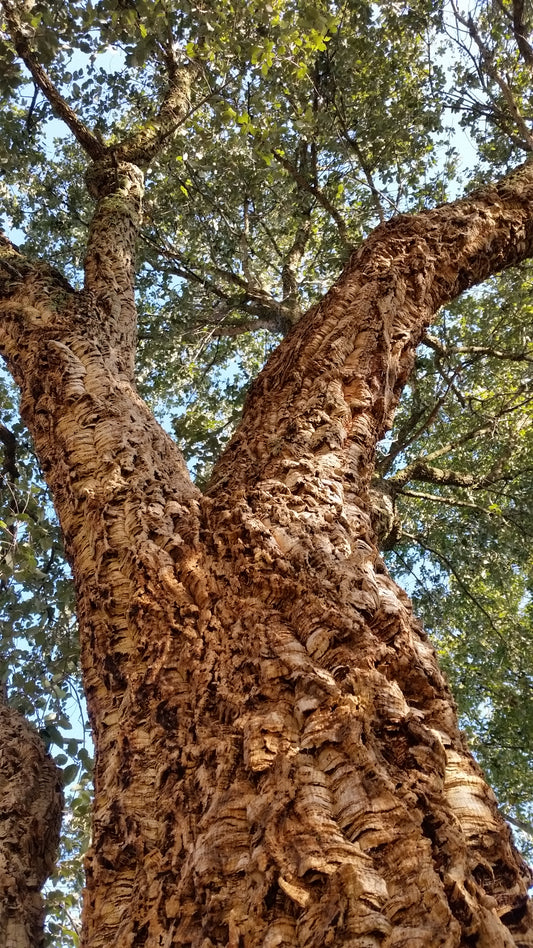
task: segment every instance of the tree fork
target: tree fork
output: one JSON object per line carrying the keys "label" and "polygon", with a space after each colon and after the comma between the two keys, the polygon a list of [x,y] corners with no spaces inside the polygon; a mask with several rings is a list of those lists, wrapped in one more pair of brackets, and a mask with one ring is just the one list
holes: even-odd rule
{"label": "tree fork", "polygon": [[[131,291],[123,274],[132,271],[132,206],[140,201],[136,188],[118,177],[114,210],[98,233],[98,250],[87,290],[75,294],[48,267],[27,262],[6,242],[0,249],[0,347],[22,391],[22,408],[58,511],[77,588],[84,679],[96,746],[93,842],[88,856],[83,945],[88,948],[111,944],[187,946],[338,946],[523,948],[533,944],[528,871],[515,850],[492,795],[458,732],[453,702],[429,642],[411,612],[407,597],[390,579],[374,543],[368,497],[376,441],[390,424],[418,342],[438,307],[469,286],[531,254],[533,239],[533,172],[528,164],[500,183],[446,207],[382,224],[357,251],[331,292],[292,329],[253,387],[238,431],[219,463],[205,497],[191,483],[182,457],[140,400],[131,382],[133,335],[120,332],[121,313],[131,323]],[[98,290],[112,259],[111,300]],[[131,183],[136,172],[122,168]]]}

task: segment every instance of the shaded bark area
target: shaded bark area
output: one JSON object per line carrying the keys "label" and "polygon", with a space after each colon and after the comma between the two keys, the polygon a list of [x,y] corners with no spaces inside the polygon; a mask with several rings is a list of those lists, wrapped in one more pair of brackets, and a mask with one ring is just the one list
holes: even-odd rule
{"label": "shaded bark area", "polygon": [[[253,387],[238,431],[225,453],[204,496],[191,484],[182,457],[134,391],[125,351],[132,313],[128,281],[139,199],[138,171],[123,164],[117,183],[115,213],[109,214],[107,183],[95,186],[97,205],[88,261],[91,282],[76,294],[45,266],[30,264],[3,244],[1,349],[22,391],[22,408],[59,513],[77,586],[84,678],[97,752],[92,846],[88,856],[83,945],[92,948],[116,944],[247,948],[322,945],[395,948],[532,946],[533,924],[526,891],[531,876],[516,852],[493,797],[458,731],[454,705],[435,655],[404,594],[390,579],[376,547],[368,495],[376,443],[390,424],[419,340],[440,305],[489,274],[530,255],[533,249],[533,172],[528,165],[503,182],[447,207],[382,224],[353,257],[333,290],[290,332]],[[102,287],[102,261],[110,241],[121,250],[113,266],[111,305]]]}
{"label": "shaded bark area", "polygon": [[16,710],[7,706],[2,698],[0,702],[0,945],[4,948],[38,948],[43,945],[43,924],[44,916],[41,888],[53,869],[57,853],[63,801],[61,777],[59,770],[45,751],[43,744],[36,732]]}

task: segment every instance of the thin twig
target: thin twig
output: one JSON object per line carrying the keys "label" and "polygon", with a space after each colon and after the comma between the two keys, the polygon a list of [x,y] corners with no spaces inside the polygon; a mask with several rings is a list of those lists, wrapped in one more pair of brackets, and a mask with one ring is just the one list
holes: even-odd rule
{"label": "thin twig", "polygon": [[78,141],[90,157],[95,160],[102,158],[106,151],[106,147],[99,139],[85,124],[78,115],[65,100],[43,67],[39,64],[21,24],[15,4],[9,0],[2,0],[2,5],[8,30],[16,51],[30,72],[36,84],[41,90],[49,102],[54,112],[70,129]]}
{"label": "thin twig", "polygon": [[533,362],[533,354],[531,355],[526,350],[522,351],[499,349],[488,346],[455,346],[447,347],[434,336],[428,333],[426,333],[422,340],[423,344],[444,356],[457,355],[485,355],[496,358],[505,359],[512,361],[518,361]]}
{"label": "thin twig", "polygon": [[299,171],[279,150],[274,149],[272,153],[274,158],[291,176],[300,188],[307,191],[315,197],[317,201],[330,215],[336,223],[342,242],[351,249],[352,246],[349,237],[346,223],[339,212],[322,190],[309,181],[306,176]]}
{"label": "thin twig", "polygon": [[434,556],[444,564],[465,594],[486,618],[490,626],[497,635],[501,638],[501,633],[495,624],[490,614],[480,602],[479,602],[459,575],[448,558],[440,551],[436,550],[425,541],[418,533],[416,536],[403,531],[402,538],[406,538],[419,545]]}
{"label": "thin twig", "polygon": [[508,82],[503,78],[494,65],[494,56],[484,42],[472,17],[465,18],[460,13],[456,5],[455,0],[451,0],[451,4],[456,20],[466,28],[479,49],[484,69],[500,89],[518,128],[522,134],[524,139],[523,143],[528,151],[533,151],[533,135],[520,111],[517,101]]}

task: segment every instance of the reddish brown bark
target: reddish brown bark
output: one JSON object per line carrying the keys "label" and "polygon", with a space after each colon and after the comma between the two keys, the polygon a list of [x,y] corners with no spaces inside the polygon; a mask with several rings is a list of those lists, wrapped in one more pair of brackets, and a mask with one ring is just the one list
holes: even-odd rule
{"label": "reddish brown bark", "polygon": [[[294,328],[253,386],[239,430],[222,458],[204,497],[191,483],[182,458],[136,394],[131,378],[133,326],[131,262],[141,178],[126,162],[117,168],[114,191],[96,171],[93,192],[99,197],[87,257],[88,284],[83,293],[72,292],[45,265],[31,265],[5,243],[0,274],[1,348],[22,391],[22,408],[59,513],[77,588],[84,679],[97,751],[92,846],[88,859],[83,944],[194,946],[385,946],[391,948],[533,945],[533,924],[526,893],[529,875],[457,728],[454,705],[430,644],[412,613],[407,597],[389,578],[374,542],[368,494],[376,442],[390,424],[419,340],[440,305],[477,281],[531,254],[533,247],[533,168],[527,165],[501,183],[448,207],[381,225],[353,257],[335,287]],[[109,275],[109,254],[119,246]]]}

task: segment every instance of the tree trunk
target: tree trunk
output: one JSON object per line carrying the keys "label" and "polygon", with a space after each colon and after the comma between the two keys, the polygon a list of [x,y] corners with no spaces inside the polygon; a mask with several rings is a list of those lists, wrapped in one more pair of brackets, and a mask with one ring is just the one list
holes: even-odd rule
{"label": "tree trunk", "polygon": [[15,709],[8,707],[0,694],[0,948],[40,948],[43,944],[43,902],[40,892],[42,885],[53,869],[57,853],[63,799],[60,773],[50,758],[46,755],[43,743],[38,735]]}
{"label": "tree trunk", "polygon": [[83,947],[164,946],[423,948],[470,946],[489,948],[533,945],[533,921],[527,897],[530,876],[457,727],[454,705],[431,645],[412,612],[408,598],[391,580],[375,545],[368,494],[376,445],[388,427],[414,358],[415,347],[439,306],[488,275],[533,253],[533,174],[530,166],[459,203],[381,225],[352,258],[335,287],[290,332],[252,388],[241,424],[203,495],[192,485],[181,455],[135,392],[132,377],[134,318],[131,259],[141,197],[141,175],[133,165],[92,169],[91,188],[98,201],[88,246],[86,289],[77,294],[47,265],[29,263],[5,241],[0,262],[1,349],[22,391],[22,409],[58,510],[77,589],[84,680],[96,749],[93,839],[87,862]]}

